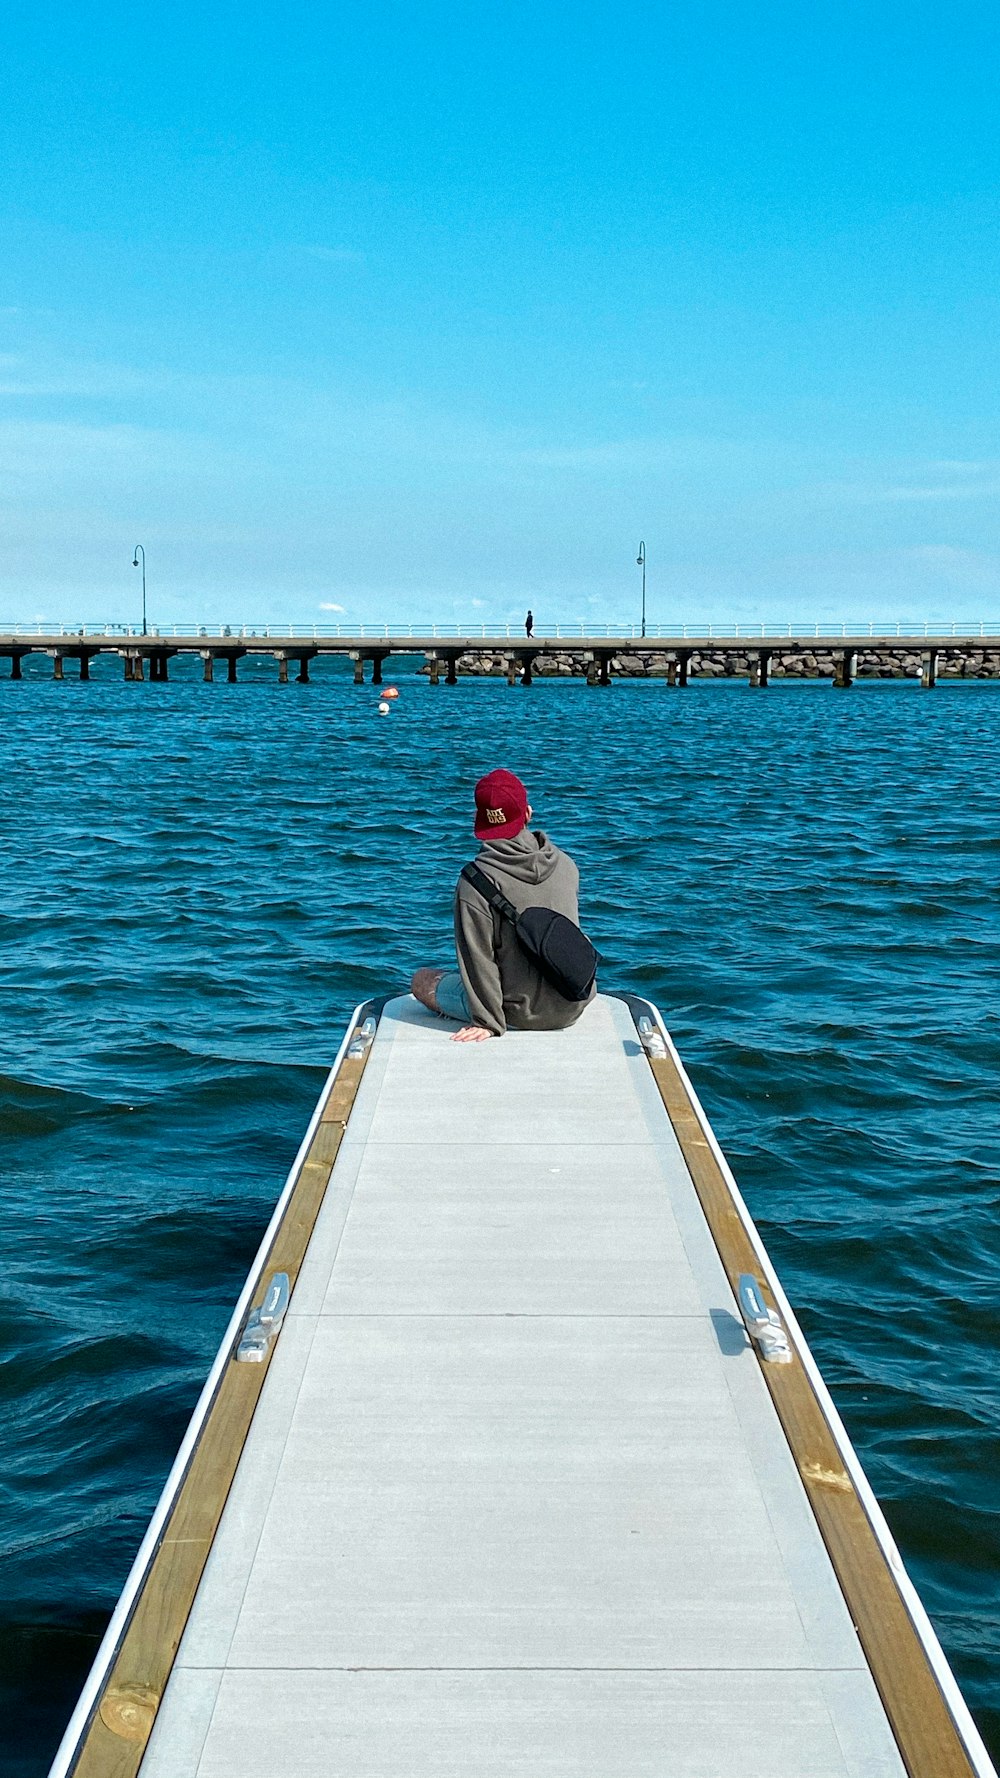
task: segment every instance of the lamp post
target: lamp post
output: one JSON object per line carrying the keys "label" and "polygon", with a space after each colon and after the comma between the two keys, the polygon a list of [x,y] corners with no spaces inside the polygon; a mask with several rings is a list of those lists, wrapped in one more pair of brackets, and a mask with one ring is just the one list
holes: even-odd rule
{"label": "lamp post", "polygon": [[146,602],[146,575],[145,554],[144,547],[140,544],[136,544],[132,567],[140,567],[139,556],[142,556],[142,633],[145,637],[147,633]]}
{"label": "lamp post", "polygon": [[645,542],[641,541],[639,547],[639,553],[636,559],[637,565],[642,569],[642,609],[641,634],[644,639],[646,635],[646,557]]}

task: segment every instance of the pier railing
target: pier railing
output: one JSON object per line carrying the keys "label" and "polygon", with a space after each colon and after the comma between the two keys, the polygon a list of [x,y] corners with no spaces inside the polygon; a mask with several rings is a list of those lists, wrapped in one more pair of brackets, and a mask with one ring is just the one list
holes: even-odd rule
{"label": "pier railing", "polygon": [[[0,621],[0,635],[29,638],[75,639],[92,637],[110,639],[139,637],[187,640],[278,641],[337,640],[405,641],[417,639],[525,640],[524,624],[342,624],[332,625],[282,624],[234,625],[160,624],[143,630],[138,626],[102,622],[69,624],[40,621],[25,623]],[[792,639],[826,641],[863,637],[921,641],[961,637],[1000,638],[1000,621],[975,620],[948,624],[881,623],[874,621],[834,624],[804,622],[713,624],[647,624],[644,633],[639,625],[568,622],[533,627],[532,640],[620,640],[650,643],[658,641],[715,640],[719,642]]]}

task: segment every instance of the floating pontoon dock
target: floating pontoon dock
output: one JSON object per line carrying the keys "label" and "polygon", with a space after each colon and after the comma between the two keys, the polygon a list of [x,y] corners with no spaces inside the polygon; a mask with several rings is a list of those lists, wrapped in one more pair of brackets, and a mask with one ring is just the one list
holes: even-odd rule
{"label": "floating pontoon dock", "polygon": [[988,1778],[993,1769],[713,1136],[654,1008],[601,996],[573,1030],[462,1046],[409,998],[358,1009],[54,1767],[58,1778],[546,1778]]}

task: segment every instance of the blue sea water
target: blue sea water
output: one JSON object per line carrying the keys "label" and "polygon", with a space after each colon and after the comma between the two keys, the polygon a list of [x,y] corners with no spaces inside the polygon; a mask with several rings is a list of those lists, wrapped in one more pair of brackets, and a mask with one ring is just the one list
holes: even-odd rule
{"label": "blue sea water", "polygon": [[45,1774],[353,1005],[401,985],[417,963],[449,960],[451,885],[470,849],[471,783],[497,763],[526,778],[540,824],[581,863],[584,921],[605,957],[604,984],[648,994],[663,1010],[990,1747],[1000,1754],[1000,1221],[1000,820],[1000,686],[774,685],[764,693],[736,683],[621,683],[606,691],[544,680],[528,690],[486,680],[433,689],[401,663],[399,700],[387,719],[339,663],[316,666],[312,685],[278,687],[272,662],[241,665],[242,684],[206,686],[177,666],[170,685],[126,685],[101,662],[91,683],[53,683],[39,661],[20,684],[0,682],[3,893],[0,903],[0,1130],[4,1165],[0,1225],[0,1649],[0,1774],[21,1778]]}

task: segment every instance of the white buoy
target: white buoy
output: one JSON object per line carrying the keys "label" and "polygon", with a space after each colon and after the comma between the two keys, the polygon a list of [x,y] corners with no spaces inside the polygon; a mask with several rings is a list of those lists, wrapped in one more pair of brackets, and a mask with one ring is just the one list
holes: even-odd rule
{"label": "white buoy", "polygon": [[378,713],[381,715],[388,715],[390,711],[390,706],[388,702],[383,701],[378,704]]}

